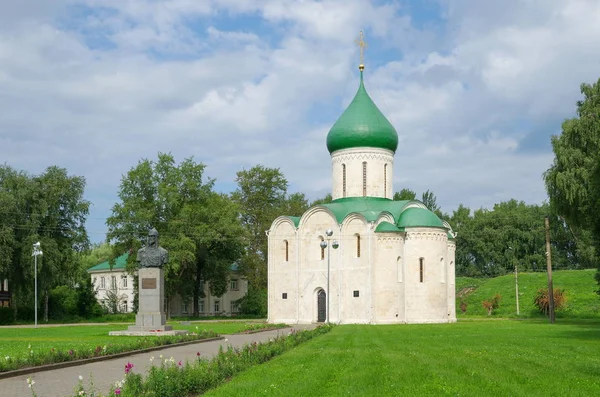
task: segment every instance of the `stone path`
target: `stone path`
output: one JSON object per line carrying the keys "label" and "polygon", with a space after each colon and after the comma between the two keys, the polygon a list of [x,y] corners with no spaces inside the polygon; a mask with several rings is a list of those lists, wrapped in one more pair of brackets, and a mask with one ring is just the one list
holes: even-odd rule
{"label": "stone path", "polygon": [[78,376],[83,376],[86,387],[89,383],[91,373],[93,377],[93,382],[97,391],[107,394],[111,385],[118,381],[123,379],[124,368],[128,361],[134,364],[133,371],[144,374],[150,365],[150,358],[154,357],[156,363],[162,353],[164,360],[172,357],[177,361],[196,361],[198,351],[204,357],[212,357],[217,354],[220,346],[232,345],[238,347],[254,342],[265,342],[281,333],[289,333],[290,328],[298,330],[313,329],[316,325],[309,325],[296,325],[288,328],[251,334],[231,335],[223,335],[227,339],[167,348],[160,350],[86,364],[14,377],[0,380],[0,397],[31,397],[32,393],[27,384],[27,380],[30,376],[35,382],[34,388],[39,397],[61,397],[74,395],[74,389],[78,382]]}

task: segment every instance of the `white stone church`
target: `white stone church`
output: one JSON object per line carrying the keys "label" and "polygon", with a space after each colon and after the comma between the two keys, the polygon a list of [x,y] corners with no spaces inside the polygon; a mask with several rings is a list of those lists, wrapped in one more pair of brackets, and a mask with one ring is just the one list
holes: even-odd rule
{"label": "white stone church", "polygon": [[455,248],[454,235],[448,223],[443,221],[419,201],[393,201],[393,162],[398,143],[397,132],[368,95],[363,82],[364,65],[360,64],[360,86],[353,100],[328,133],[327,142],[332,164],[332,203],[311,207],[301,217],[281,216],[274,220],[268,234],[268,321],[272,323],[309,323],[329,321],[333,323],[443,323],[456,321],[455,302]]}

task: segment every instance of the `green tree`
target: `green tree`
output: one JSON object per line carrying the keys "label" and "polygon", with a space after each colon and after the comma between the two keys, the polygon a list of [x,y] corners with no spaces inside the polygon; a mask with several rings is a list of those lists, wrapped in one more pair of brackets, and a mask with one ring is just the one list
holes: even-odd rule
{"label": "green tree", "polygon": [[292,216],[301,216],[309,207],[309,203],[304,193],[294,193],[287,196],[283,206],[281,214]]}
{"label": "green tree", "polygon": [[89,211],[89,202],[83,199],[85,187],[85,178],[78,176],[69,176],[66,169],[54,166],[48,167],[41,175],[31,175],[25,172],[13,170],[9,165],[0,166],[0,238],[0,274],[8,277],[13,295],[13,308],[16,317],[19,304],[33,304],[33,285],[35,277],[33,270],[31,252],[33,243],[40,241],[44,255],[38,259],[38,287],[43,305],[43,319],[48,321],[48,303],[50,290],[60,285],[67,285],[73,288],[79,280],[77,276],[78,254],[86,249],[89,243],[84,224]]}
{"label": "green tree", "polygon": [[[587,231],[594,238],[593,244],[595,248],[594,257],[600,248],[600,78],[595,84],[582,84],[580,88],[584,98],[577,102],[577,116],[563,122],[561,135],[551,137],[553,150],[555,157],[552,165],[544,174],[545,182],[551,205],[573,230],[579,232],[579,237],[585,239]],[[596,275],[596,279],[600,284],[600,268]]]}
{"label": "green tree", "polygon": [[265,233],[270,227],[276,217],[283,214],[282,210],[286,209],[288,181],[278,168],[268,168],[261,165],[257,165],[248,170],[238,171],[236,180],[238,187],[232,195],[234,200],[240,207],[242,224],[248,233],[247,250],[244,258],[241,262],[240,270],[247,276],[250,283],[253,287],[260,290],[267,287],[267,269],[268,241]]}
{"label": "green tree", "polygon": [[329,193],[322,198],[314,200],[310,205],[311,207],[314,206],[322,204],[327,204],[333,202],[332,195]]}
{"label": "green tree", "polygon": [[125,252],[130,252],[127,268],[132,274],[137,270],[136,255],[150,228],[155,227],[160,235],[160,244],[169,251],[169,262],[165,267],[165,296],[167,300],[177,292],[186,300],[193,296],[194,314],[198,314],[199,281],[207,282],[212,293],[218,296],[226,290],[229,267],[242,253],[244,231],[241,226],[237,206],[225,196],[212,191],[214,180],[204,178],[204,165],[189,158],[177,165],[172,155],[159,153],[157,162],[143,159],[123,177],[119,190],[120,202],[114,205],[111,216],[107,220],[109,241],[114,242],[113,259]]}
{"label": "green tree", "polygon": [[432,191],[427,190],[426,192],[422,193],[422,200],[421,200],[426,207],[431,211],[437,214],[441,214],[439,205],[437,203],[437,199],[435,195]]}
{"label": "green tree", "polygon": [[416,198],[416,193],[413,191],[407,188],[403,188],[400,192],[395,192],[394,195],[393,200],[399,201],[408,200],[415,200]]}

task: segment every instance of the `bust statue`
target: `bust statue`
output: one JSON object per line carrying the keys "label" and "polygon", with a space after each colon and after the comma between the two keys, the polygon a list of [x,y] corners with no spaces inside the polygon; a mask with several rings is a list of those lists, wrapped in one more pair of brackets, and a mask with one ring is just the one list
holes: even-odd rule
{"label": "bust statue", "polygon": [[168,251],[159,246],[158,240],[159,232],[154,228],[149,231],[147,241],[147,245],[138,250],[137,257],[137,262],[139,262],[142,268],[160,268],[168,262]]}

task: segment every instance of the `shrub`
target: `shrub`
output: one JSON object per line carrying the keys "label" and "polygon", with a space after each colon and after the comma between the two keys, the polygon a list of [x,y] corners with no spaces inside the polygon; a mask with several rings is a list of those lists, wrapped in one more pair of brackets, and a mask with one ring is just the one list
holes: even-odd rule
{"label": "shrub", "polygon": [[460,304],[459,306],[461,311],[463,314],[466,313],[468,304],[467,303],[464,299],[461,299]]}
{"label": "shrub", "polygon": [[14,323],[14,312],[12,308],[8,307],[0,307],[0,325],[9,325]]}
{"label": "shrub", "polygon": [[77,292],[76,290],[65,285],[54,288],[50,291],[49,300],[49,318],[56,320],[60,320],[78,315],[79,309],[78,310]]}
{"label": "shrub", "polygon": [[235,302],[239,305],[240,313],[246,315],[254,315],[264,317],[266,317],[267,313],[267,297],[268,297],[266,289],[258,289],[250,287],[247,294]]}
{"label": "shrub", "polygon": [[[542,314],[549,315],[549,299],[548,288],[539,288],[534,299],[534,304]],[[564,289],[555,288],[553,291],[554,305],[555,311],[562,309],[565,307],[567,299]]]}
{"label": "shrub", "polygon": [[489,300],[487,300],[482,302],[482,306],[487,310],[489,316],[490,315],[494,312],[492,311],[496,309],[499,307],[499,303],[501,299],[501,295],[497,294],[496,294]]}

